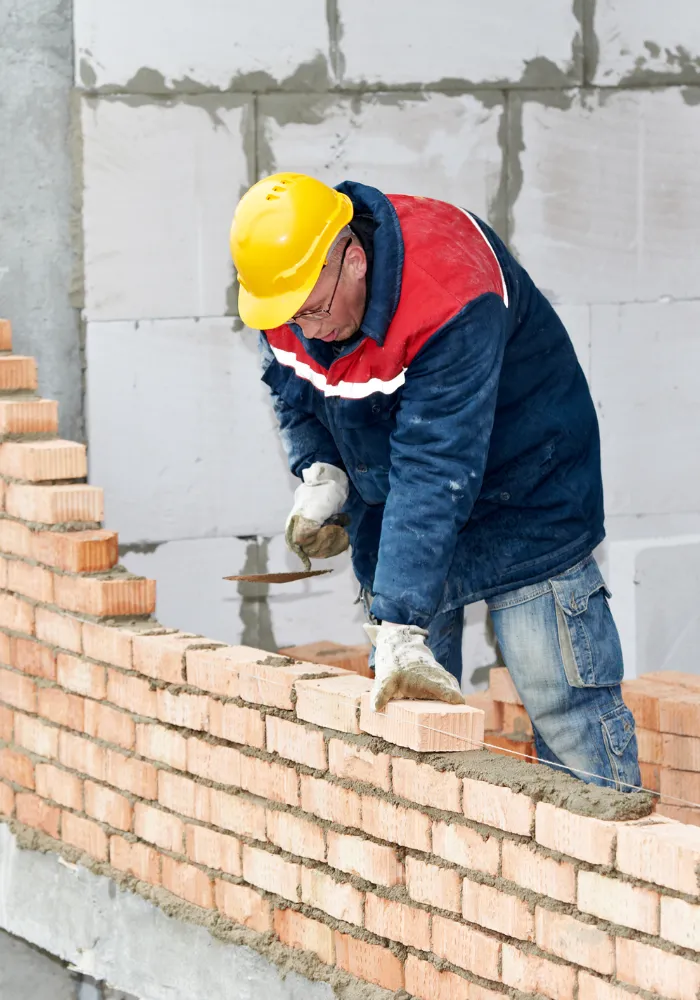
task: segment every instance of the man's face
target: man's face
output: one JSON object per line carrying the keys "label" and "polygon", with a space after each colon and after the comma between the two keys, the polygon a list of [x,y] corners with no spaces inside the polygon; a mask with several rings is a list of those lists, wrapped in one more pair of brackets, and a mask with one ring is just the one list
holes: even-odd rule
{"label": "man's face", "polygon": [[340,243],[324,268],[314,288],[299,311],[290,321],[298,324],[307,339],[319,339],[325,342],[342,342],[353,336],[359,328],[364,314],[366,298],[366,287],[365,278],[367,263],[363,248],[354,240],[349,238]]}

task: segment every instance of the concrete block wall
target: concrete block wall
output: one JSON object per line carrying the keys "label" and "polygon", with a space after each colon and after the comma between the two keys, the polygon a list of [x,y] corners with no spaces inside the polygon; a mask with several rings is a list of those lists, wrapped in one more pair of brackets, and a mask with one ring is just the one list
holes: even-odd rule
{"label": "concrete block wall", "polygon": [[[348,176],[390,190],[439,197],[466,205],[493,224],[560,310],[590,382],[601,420],[609,539],[599,554],[614,591],[629,676],[659,667],[697,672],[694,654],[700,627],[686,596],[697,573],[700,515],[696,455],[700,446],[695,385],[700,288],[697,260],[700,201],[696,181],[700,128],[700,32],[694,0],[541,0],[536,12],[515,0],[436,0],[432,3],[302,0],[294,5],[184,0],[180,4],[75,0],[75,87],[82,138],[81,173],[90,476],[105,487],[108,525],[119,525],[126,566],[159,579],[159,613],[190,629],[271,649],[326,637],[353,644],[362,640],[353,578],[346,558],[329,578],[285,589],[236,589],[220,577],[242,569],[295,568],[280,539],[293,488],[256,369],[255,336],[236,319],[236,286],[226,244],[234,204],[249,184],[274,169],[304,169],[333,184]],[[465,688],[494,660],[480,607],[472,610],[465,638]]]}

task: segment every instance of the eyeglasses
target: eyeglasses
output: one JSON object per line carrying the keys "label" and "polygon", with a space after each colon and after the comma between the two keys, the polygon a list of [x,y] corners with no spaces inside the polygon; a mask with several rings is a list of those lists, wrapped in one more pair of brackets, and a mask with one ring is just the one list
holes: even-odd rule
{"label": "eyeglasses", "polygon": [[328,306],[324,309],[312,310],[294,315],[290,321],[296,323],[307,320],[316,321],[321,321],[325,318],[330,316],[334,299],[340,282],[345,257],[348,249],[352,242],[352,236],[346,242],[340,260],[340,264],[336,281]]}

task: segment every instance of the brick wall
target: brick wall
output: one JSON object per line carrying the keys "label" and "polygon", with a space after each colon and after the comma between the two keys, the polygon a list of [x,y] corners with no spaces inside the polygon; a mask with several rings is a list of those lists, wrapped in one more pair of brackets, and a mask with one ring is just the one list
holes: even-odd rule
{"label": "brick wall", "polygon": [[[400,702],[380,716],[368,711],[369,679],[348,671],[215,642],[159,626],[152,617],[155,584],[116,567],[116,535],[100,528],[102,497],[99,488],[86,485],[83,447],[55,439],[55,406],[33,396],[36,374],[33,360],[4,353],[0,354],[2,511],[0,529],[0,816],[18,832],[35,831],[35,844],[106,872],[138,891],[157,886],[160,900],[175,899],[248,929],[251,943],[271,941],[309,953],[322,979],[339,969],[369,983],[426,1000],[477,1000],[522,994],[564,1000],[623,1000],[635,986],[671,1000],[695,1000],[700,989],[700,830],[662,817],[620,820],[630,798],[594,790],[576,797],[581,785],[526,779],[540,768],[522,764],[521,771],[490,770],[485,751],[459,752],[483,739],[484,715],[476,708]],[[599,817],[565,809],[568,798],[589,810],[598,803]],[[10,351],[10,324],[0,323],[1,347]]]}

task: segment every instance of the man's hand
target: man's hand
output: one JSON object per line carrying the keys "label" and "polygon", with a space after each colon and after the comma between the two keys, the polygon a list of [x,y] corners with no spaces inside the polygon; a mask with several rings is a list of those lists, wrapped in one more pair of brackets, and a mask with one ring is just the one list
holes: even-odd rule
{"label": "man's hand", "polygon": [[421,699],[443,701],[452,704],[464,704],[464,698],[456,679],[436,661],[424,641],[428,633],[416,626],[394,625],[385,623],[381,626],[365,624],[364,628],[375,647],[375,681],[372,691],[371,702],[373,710],[380,711],[390,700],[403,699]]}
{"label": "man's hand", "polygon": [[343,470],[324,463],[315,463],[302,472],[303,483],[295,491],[294,506],[286,522],[285,538],[288,548],[301,558],[306,569],[310,569],[310,558],[328,558],[339,554],[349,547],[349,537],[343,527],[349,523],[347,516],[339,514],[348,497],[348,480]]}

